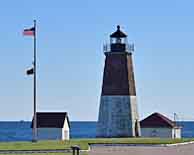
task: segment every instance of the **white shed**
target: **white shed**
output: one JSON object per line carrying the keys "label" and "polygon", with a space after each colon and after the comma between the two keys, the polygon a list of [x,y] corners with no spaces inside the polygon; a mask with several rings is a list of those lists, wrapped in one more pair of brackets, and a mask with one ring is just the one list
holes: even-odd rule
{"label": "white shed", "polygon": [[176,123],[169,119],[165,116],[159,113],[153,113],[153,114],[149,116],[140,122],[141,130],[141,136],[144,137],[152,137],[169,138],[181,138],[181,127],[176,125]]}
{"label": "white shed", "polygon": [[[68,116],[66,112],[37,112],[37,139],[40,140],[69,140],[70,138],[70,124]],[[32,125],[31,127],[33,127],[33,122]]]}

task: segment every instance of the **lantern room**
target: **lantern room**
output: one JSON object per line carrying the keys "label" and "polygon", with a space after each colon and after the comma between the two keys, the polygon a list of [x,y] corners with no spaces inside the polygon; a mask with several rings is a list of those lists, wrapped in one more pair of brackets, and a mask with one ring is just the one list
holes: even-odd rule
{"label": "lantern room", "polygon": [[118,24],[116,32],[112,33],[110,36],[110,42],[111,48],[111,52],[124,52],[126,51],[127,39],[127,35],[120,30],[120,26]]}

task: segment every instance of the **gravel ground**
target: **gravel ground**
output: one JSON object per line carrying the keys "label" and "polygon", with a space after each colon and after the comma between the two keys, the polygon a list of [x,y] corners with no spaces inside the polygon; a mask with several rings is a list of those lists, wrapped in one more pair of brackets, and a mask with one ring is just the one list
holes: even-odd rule
{"label": "gravel ground", "polygon": [[90,153],[89,151],[89,155],[194,155],[194,144],[183,144],[185,145],[169,146],[104,146],[92,147]]}

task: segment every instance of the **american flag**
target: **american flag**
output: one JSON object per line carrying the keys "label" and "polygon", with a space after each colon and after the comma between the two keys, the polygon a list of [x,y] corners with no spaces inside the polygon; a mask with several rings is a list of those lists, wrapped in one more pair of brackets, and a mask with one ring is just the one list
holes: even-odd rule
{"label": "american flag", "polygon": [[24,29],[23,34],[23,35],[28,36],[34,36],[35,34],[35,27],[33,27],[29,29]]}

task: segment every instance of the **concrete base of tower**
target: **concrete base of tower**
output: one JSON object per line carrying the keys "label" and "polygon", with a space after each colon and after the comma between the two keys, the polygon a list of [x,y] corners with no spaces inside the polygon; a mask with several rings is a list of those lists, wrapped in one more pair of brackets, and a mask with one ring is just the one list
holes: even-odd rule
{"label": "concrete base of tower", "polygon": [[101,96],[100,106],[99,115],[97,126],[97,137],[135,137],[140,136],[140,129],[138,117],[137,106],[136,100],[136,96]]}

